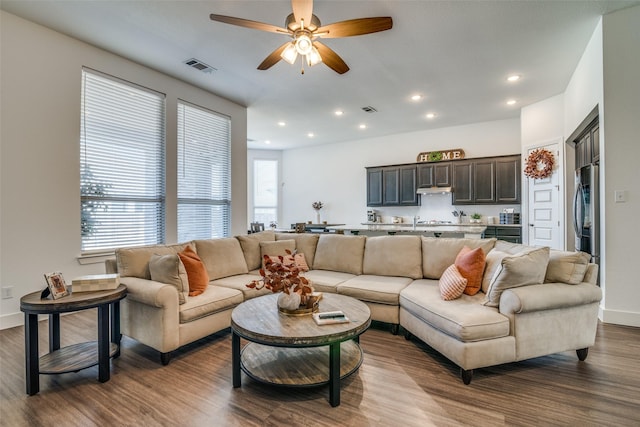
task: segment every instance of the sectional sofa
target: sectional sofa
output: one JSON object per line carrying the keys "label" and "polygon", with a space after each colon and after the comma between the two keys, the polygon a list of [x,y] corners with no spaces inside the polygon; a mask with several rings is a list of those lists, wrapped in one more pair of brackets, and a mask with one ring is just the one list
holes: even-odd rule
{"label": "sectional sofa", "polygon": [[[368,237],[333,234],[295,234],[266,232],[227,238],[194,241],[180,244],[118,249],[114,260],[107,261],[106,272],[119,272],[121,282],[128,287],[128,297],[122,302],[121,319],[122,333],[159,351],[163,365],[169,363],[171,352],[189,343],[229,327],[231,312],[241,301],[271,292],[245,287],[258,273],[264,255],[282,255],[288,249],[303,254],[310,270],[304,274],[312,283],[316,291],[340,293],[359,299],[369,306],[373,320],[389,324],[394,335],[402,327],[406,338],[417,337],[458,365],[465,384],[469,384],[475,369],[576,349],[579,360],[584,360],[595,339],[601,290],[596,284],[597,265],[589,263],[588,255],[580,252],[563,252],[487,239],[433,238],[413,235]],[[479,284],[480,292],[450,300],[444,300],[443,284],[462,249],[485,255]],[[201,295],[189,296],[188,276],[178,254],[188,246],[194,248],[205,267],[209,281]]]}

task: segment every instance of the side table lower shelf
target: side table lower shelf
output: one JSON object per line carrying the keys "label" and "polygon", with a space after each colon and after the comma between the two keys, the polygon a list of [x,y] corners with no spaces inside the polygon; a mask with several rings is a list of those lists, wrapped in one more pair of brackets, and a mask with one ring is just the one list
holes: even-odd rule
{"label": "side table lower shelf", "polygon": [[[91,341],[72,345],[58,349],[39,358],[39,374],[59,374],[72,372],[76,372],[83,369],[98,365],[99,361],[98,352],[98,341]],[[119,350],[119,345],[110,342],[109,357],[112,358],[118,354]]]}

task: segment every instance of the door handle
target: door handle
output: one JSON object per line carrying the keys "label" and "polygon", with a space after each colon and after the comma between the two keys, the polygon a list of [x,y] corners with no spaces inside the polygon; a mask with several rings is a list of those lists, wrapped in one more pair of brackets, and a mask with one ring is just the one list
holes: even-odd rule
{"label": "door handle", "polygon": [[534,227],[534,224],[530,223],[529,225],[530,227]]}

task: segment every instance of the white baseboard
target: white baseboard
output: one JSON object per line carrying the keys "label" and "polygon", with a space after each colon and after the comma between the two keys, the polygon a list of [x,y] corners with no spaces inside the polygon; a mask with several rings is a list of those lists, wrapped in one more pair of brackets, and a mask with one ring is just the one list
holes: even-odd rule
{"label": "white baseboard", "polygon": [[22,326],[24,323],[24,313],[20,312],[13,313],[0,316],[0,330],[11,328],[18,326]]}
{"label": "white baseboard", "polygon": [[601,306],[599,312],[599,318],[603,323],[607,323],[627,326],[640,327],[640,312],[632,312],[606,309]]}

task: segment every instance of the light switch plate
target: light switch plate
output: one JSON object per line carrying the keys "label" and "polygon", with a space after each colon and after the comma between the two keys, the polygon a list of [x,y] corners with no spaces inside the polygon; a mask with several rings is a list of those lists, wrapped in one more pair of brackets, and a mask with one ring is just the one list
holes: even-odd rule
{"label": "light switch plate", "polygon": [[616,203],[622,203],[627,201],[626,191],[624,190],[616,190],[614,194]]}

